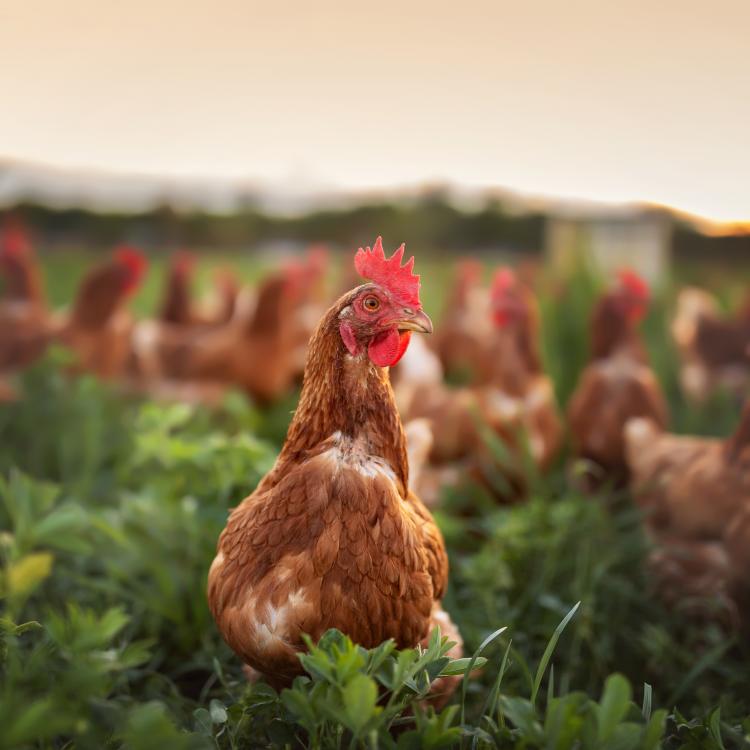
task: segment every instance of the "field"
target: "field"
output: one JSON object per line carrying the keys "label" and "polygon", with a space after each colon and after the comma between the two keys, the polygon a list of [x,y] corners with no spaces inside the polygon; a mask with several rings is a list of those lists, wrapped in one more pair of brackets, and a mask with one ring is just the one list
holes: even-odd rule
{"label": "field", "polygon": [[[0,748],[462,747],[467,748],[750,748],[750,644],[710,621],[695,622],[679,609],[667,610],[655,594],[644,563],[648,550],[638,514],[626,493],[606,491],[591,499],[575,490],[565,459],[547,476],[535,478],[531,500],[522,505],[498,507],[469,485],[448,494],[436,516],[446,538],[451,562],[451,583],[445,603],[478,661],[447,666],[438,642],[424,653],[395,653],[387,645],[368,653],[332,632],[304,660],[309,677],[279,696],[264,684],[248,685],[235,658],[218,636],[205,602],[205,578],[227,510],[249,493],[274,460],[297,396],[262,411],[235,393],[219,412],[126,399],[88,378],[71,382],[62,376],[57,353],[24,376],[26,399],[0,409],[0,549],[2,553],[0,647]],[[586,315],[601,281],[583,270],[565,284],[545,277],[540,280],[545,360],[564,404],[586,357]],[[667,334],[676,283],[660,288],[644,330],[655,368],[668,394],[675,431],[726,435],[737,419],[737,406],[719,397],[701,409],[687,408],[677,387],[677,359]],[[426,671],[433,676],[445,668],[466,672],[482,667],[440,714],[421,708]],[[48,290],[56,305],[68,302],[87,258],[68,254],[50,257],[45,266]],[[425,309],[436,317],[449,267],[419,258]],[[160,266],[157,262],[134,307],[148,315],[158,294]],[[213,258],[203,268],[229,260],[251,281],[262,273],[262,263]],[[740,281],[712,277],[709,283],[727,299],[738,297]],[[682,276],[700,278],[693,268]]]}

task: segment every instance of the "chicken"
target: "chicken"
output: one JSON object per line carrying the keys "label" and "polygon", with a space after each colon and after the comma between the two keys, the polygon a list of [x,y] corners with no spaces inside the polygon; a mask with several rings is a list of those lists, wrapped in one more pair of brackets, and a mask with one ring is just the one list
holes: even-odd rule
{"label": "chicken", "polygon": [[731,593],[739,608],[742,621],[746,630],[750,632],[750,503],[745,502],[738,510],[728,524],[723,539],[729,562],[729,582]]}
{"label": "chicken", "polygon": [[681,291],[678,299],[677,310],[672,327],[672,333],[681,356],[682,362],[680,377],[683,389],[688,397],[695,402],[702,402],[714,391],[721,389],[743,396],[747,393],[750,382],[750,320],[745,309],[740,309],[734,317],[726,318],[720,316],[716,302],[709,294],[699,289],[689,288]]}
{"label": "chicken", "polygon": [[631,476],[631,486],[637,501],[647,512],[650,526],[658,535],[695,540],[721,540],[730,519],[743,505],[750,504],[750,402],[747,403],[735,433],[726,440],[669,434],[664,432],[650,420],[641,418],[628,420],[625,431],[626,454]]}
{"label": "chicken", "polygon": [[202,330],[191,327],[165,327],[154,321],[145,321],[139,324],[133,337],[138,374],[145,389],[157,396],[182,398],[186,382],[190,383],[189,389],[198,396],[205,391],[211,402],[216,401],[221,391],[217,386],[241,388],[252,398],[265,403],[278,399],[292,388],[295,375],[297,324],[294,314],[305,274],[299,265],[289,264],[282,270],[272,274],[261,283],[254,309],[244,315],[238,315],[228,325]]}
{"label": "chicken", "polygon": [[646,312],[649,294],[646,283],[631,271],[623,271],[616,286],[604,295],[595,306],[591,321],[591,361],[584,370],[568,406],[568,420],[574,453],[594,464],[589,483],[596,485],[606,478],[618,484],[627,481],[628,468],[626,463],[623,430],[628,419],[641,416],[651,418],[660,427],[665,427],[668,419],[666,402],[659,384],[649,365],[645,349],[635,328]]}
{"label": "chicken", "polygon": [[46,303],[41,273],[39,266],[34,257],[33,251],[29,238],[21,225],[14,222],[9,222],[4,226],[0,236],[0,269],[2,273],[3,287],[3,300],[19,302],[32,305],[37,308],[42,310],[46,308]]}
{"label": "chicken", "polygon": [[669,609],[677,610],[694,622],[718,622],[728,630],[736,630],[739,618],[738,607],[731,589],[731,562],[724,545],[718,541],[689,540],[671,538],[659,539],[648,559],[649,577],[654,586],[655,592]]}
{"label": "chicken", "polygon": [[[397,394],[407,419],[426,418],[433,426],[434,440],[430,456],[433,467],[459,464],[506,498],[523,488],[523,438],[525,434],[533,463],[543,468],[547,467],[559,448],[562,433],[552,383],[543,372],[537,348],[538,313],[533,295],[515,276],[510,269],[502,268],[494,276],[491,293],[491,336],[483,345],[487,355],[486,371],[489,381],[480,385],[452,388],[441,382],[419,381],[407,391],[399,379]],[[510,453],[498,466],[500,458],[488,443],[485,426],[505,443]],[[457,476],[454,471],[444,475],[444,481]],[[506,480],[498,483],[498,470]],[[431,372],[423,366],[422,372]]]}
{"label": "chicken", "polygon": [[[539,346],[540,315],[535,297],[529,288],[521,282],[509,268],[500,268],[494,275],[491,292],[491,304],[494,327],[493,343],[490,349],[491,361],[490,377],[493,392],[503,394],[516,402],[520,421],[528,439],[531,455],[537,465],[547,469],[559,450],[562,438],[562,429],[553,384],[543,369]],[[489,394],[486,413],[492,413],[491,401],[498,396]]]}
{"label": "chicken", "polygon": [[166,276],[164,295],[158,319],[164,323],[175,325],[189,325],[194,323],[192,305],[191,283],[195,262],[194,256],[184,251],[180,251],[172,256]]}
{"label": "chicken", "polygon": [[445,371],[450,379],[464,384],[486,382],[489,378],[489,365],[486,343],[491,337],[490,321],[488,313],[488,297],[480,285],[482,270],[481,264],[473,260],[464,260],[457,265],[452,288],[441,321],[440,332],[435,341],[435,348]]}
{"label": "chicken", "polygon": [[2,281],[3,295],[0,299],[0,374],[20,369],[31,363],[43,353],[49,338],[49,321],[41,274],[28,238],[21,226],[10,222],[4,227],[0,237],[0,277]]}
{"label": "chicken", "polygon": [[0,404],[15,402],[18,398],[18,394],[15,388],[11,382],[9,382],[7,378],[0,376]]}
{"label": "chicken", "polygon": [[296,307],[292,313],[296,330],[294,337],[295,379],[302,379],[307,355],[307,345],[318,321],[325,311],[327,305],[325,281],[329,266],[329,257],[327,248],[323,245],[313,245],[308,248],[306,256],[301,263],[295,262],[289,265],[294,267],[294,272],[301,274]]}
{"label": "chicken", "polygon": [[646,511],[646,520],[656,547],[649,561],[658,592],[669,606],[679,606],[686,614],[703,619],[717,620],[730,628],[737,628],[738,616],[749,616],[746,579],[750,566],[750,401],[745,408],[738,427],[734,434],[725,440],[666,434],[649,420],[641,418],[629,420],[625,430],[626,451],[631,473],[631,485],[636,500]]}
{"label": "chicken", "polygon": [[223,357],[237,338],[236,331],[232,326],[238,307],[240,287],[232,272],[227,269],[219,269],[214,276],[213,298],[203,304],[194,304],[190,287],[196,258],[184,250],[173,255],[166,277],[164,294],[158,318],[139,321],[135,326],[132,337],[132,355],[129,365],[129,389],[139,393],[146,393],[155,399],[217,405],[223,401],[230,383],[226,365],[222,363],[225,377],[208,383],[193,360],[194,351],[222,339],[224,332],[229,331],[226,348],[215,356]]}
{"label": "chicken", "polygon": [[72,310],[58,323],[54,339],[74,352],[75,359],[74,370],[90,372],[103,379],[117,379],[125,374],[131,352],[132,318],[125,306],[128,299],[138,288],[147,268],[147,261],[139,251],[129,246],[121,246],[115,252],[113,258],[102,263],[88,272],[80,284]]}
{"label": "chicken", "polygon": [[239,281],[231,269],[221,267],[214,272],[212,280],[212,288],[207,298],[200,303],[197,310],[197,318],[205,323],[218,326],[226,324],[233,320],[238,311],[241,286]]}
{"label": "chicken", "polygon": [[195,266],[195,256],[185,251],[181,251],[173,255],[167,273],[163,299],[158,319],[162,324],[177,326],[208,326],[223,325],[232,319],[236,306],[239,287],[232,273],[227,269],[219,269],[214,276],[213,298],[209,304],[196,305],[193,299],[191,289]]}
{"label": "chicken", "polygon": [[255,309],[250,319],[238,322],[237,326],[217,332],[216,337],[206,337],[205,350],[195,350],[199,376],[215,380],[225,364],[228,368],[229,382],[241,388],[254,399],[266,403],[276,400],[290,391],[294,382],[297,351],[296,347],[298,328],[294,314],[297,309],[303,277],[301,269],[296,266],[291,266],[270,276],[261,284]]}
{"label": "chicken", "polygon": [[429,348],[422,337],[416,337],[411,342],[400,362],[391,372],[391,379],[399,411],[403,415],[407,415],[414,411],[416,400],[421,399],[426,392],[443,389],[443,382],[444,378],[442,365],[435,352]]}
{"label": "chicken", "polygon": [[412,274],[413,258],[402,267],[403,245],[387,260],[379,237],[372,249],[360,249],[354,260],[358,271],[368,282],[344,295],[324,315],[311,339],[300,401],[276,464],[247,498],[231,512],[208,575],[208,602],[221,634],[236,653],[276,687],[288,684],[302,669],[296,654],[304,649],[303,633],[317,640],[328,628],[337,628],[363,646],[372,647],[391,637],[399,647],[416,647],[438,623],[444,632],[454,629],[440,603],[447,584],[448,561],[441,533],[421,501],[409,490],[409,472],[405,436],[387,373],[406,351],[412,331],[431,332],[432,326],[419,301],[419,277]]}

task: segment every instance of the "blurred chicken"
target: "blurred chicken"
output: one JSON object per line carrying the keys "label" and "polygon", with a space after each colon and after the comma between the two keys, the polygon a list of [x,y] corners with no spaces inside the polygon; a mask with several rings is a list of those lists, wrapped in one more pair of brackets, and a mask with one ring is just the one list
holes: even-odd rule
{"label": "blurred chicken", "polygon": [[217,393],[215,386],[234,386],[244,390],[252,397],[263,402],[273,401],[288,392],[293,386],[297,351],[295,347],[299,330],[295,316],[305,274],[300,265],[288,264],[283,270],[272,274],[261,283],[254,309],[244,316],[237,316],[227,325],[210,329],[187,327],[165,329],[149,321],[139,324],[133,338],[138,371],[147,390],[167,398],[172,392],[177,399],[185,391],[185,381],[194,384],[193,391],[198,397],[201,391],[196,384],[211,384],[208,393],[213,401]]}
{"label": "blurred chicken", "polygon": [[185,251],[181,251],[174,254],[170,260],[166,275],[164,294],[158,318],[163,323],[174,325],[189,325],[194,323],[192,307],[193,302],[191,287],[195,264],[195,256]]}
{"label": "blurred chicken", "polygon": [[414,409],[414,401],[423,397],[426,391],[443,388],[443,371],[442,366],[435,352],[429,348],[421,337],[417,337],[411,344],[399,363],[391,372],[391,379],[400,413],[404,415],[410,414]]}
{"label": "blurred chicken", "polygon": [[28,365],[43,353],[49,338],[49,320],[40,269],[27,236],[21,225],[13,222],[8,222],[0,234],[0,278],[2,282],[2,296],[0,300],[0,373],[18,370]]}
{"label": "blurred chicken", "polygon": [[127,301],[138,288],[147,269],[147,261],[139,251],[129,246],[122,246],[115,251],[111,259],[100,264],[87,273],[80,285],[71,311],[57,323],[54,339],[73,351],[75,358],[74,369],[92,373],[104,379],[114,379],[124,375],[131,353],[131,334],[134,320],[126,307]]}
{"label": "blurred chicken", "polygon": [[13,385],[4,377],[0,375],[0,404],[6,403],[10,403],[17,400],[18,394]]}
{"label": "blurred chicken", "polygon": [[17,302],[32,306],[42,311],[46,309],[46,303],[41,272],[28,236],[22,225],[16,222],[8,221],[0,233],[0,278],[2,278],[3,302]]}
{"label": "blurred chicken", "polygon": [[491,337],[491,329],[487,294],[480,286],[482,271],[482,265],[476,260],[464,260],[456,265],[453,287],[449,294],[434,345],[444,369],[450,379],[464,383],[477,384],[488,381],[490,364],[486,345]]}
{"label": "blurred chicken", "polygon": [[682,359],[681,382],[686,395],[694,401],[701,402],[719,388],[744,397],[750,387],[750,318],[742,307],[734,317],[721,316],[715,300],[704,290],[693,288],[683,289],[678,297],[677,310],[672,327],[672,332]]}
{"label": "blurred chicken", "polygon": [[221,374],[224,362],[228,365],[229,382],[240,387],[257,400],[267,402],[275,400],[287,393],[293,386],[297,365],[299,326],[295,314],[299,308],[299,298],[305,278],[303,271],[298,266],[291,266],[270,276],[261,285],[255,310],[248,320],[238,322],[238,326],[222,330],[206,340],[204,352],[198,349],[194,360],[199,376],[211,378]]}
{"label": "blurred chicken", "polygon": [[167,273],[163,298],[158,320],[166,325],[187,326],[202,326],[223,325],[232,319],[236,306],[239,286],[232,272],[227,269],[219,269],[214,276],[213,298],[206,304],[197,304],[193,296],[192,287],[196,260],[195,256],[185,251],[179,251],[172,256]]}
{"label": "blurred chicken", "polygon": [[531,290],[519,280],[509,268],[501,268],[495,273],[491,290],[491,304],[494,327],[493,344],[490,349],[491,359],[490,377],[493,391],[505,394],[517,402],[521,423],[529,442],[529,448],[535,463],[542,468],[547,468],[559,450],[562,438],[562,428],[553,385],[549,377],[544,373],[539,349],[540,315],[537,302]]}
{"label": "blurred chicken", "polygon": [[194,403],[219,404],[223,399],[229,382],[206,382],[191,373],[185,373],[187,356],[196,347],[202,346],[208,332],[222,329],[230,324],[236,314],[240,289],[232,271],[219,268],[214,277],[213,298],[206,304],[196,304],[191,289],[196,257],[182,250],[172,256],[166,276],[164,292],[159,315],[156,319],[147,319],[137,323],[132,334],[132,354],[129,364],[129,388],[137,392],[146,392],[153,398]]}
{"label": "blurred chicken", "polygon": [[628,421],[625,432],[626,453],[631,475],[631,485],[638,503],[647,510],[650,526],[656,533],[683,539],[720,540],[731,518],[745,505],[750,504],[750,402],[745,406],[737,431],[726,439],[685,436],[665,433],[650,420],[641,418]]}
{"label": "blurred chicken", "polygon": [[[489,381],[482,385],[451,388],[441,382],[419,381],[400,402],[407,419],[421,417],[429,420],[433,427],[434,441],[430,456],[432,467],[462,464],[481,480],[489,480],[499,470],[518,492],[525,482],[519,473],[526,441],[532,463],[541,468],[547,467],[559,448],[561,429],[552,384],[543,372],[538,351],[538,313],[533,295],[509,269],[500,269],[494,277],[491,294],[491,338],[483,344],[488,355],[486,367]],[[488,444],[485,426],[505,443],[510,452],[502,467],[497,466],[498,457]],[[396,395],[401,396],[403,387],[400,377]]]}
{"label": "blurred chicken", "polygon": [[[435,339],[435,353],[416,340],[405,356],[405,360],[393,372],[397,402],[404,419],[423,421],[432,426],[433,437],[430,453],[431,466],[439,466],[465,459],[479,441],[474,416],[477,406],[475,393],[469,387],[451,388],[444,382],[444,369],[463,376],[473,370],[478,361],[484,361],[483,354],[486,350],[486,337],[482,331],[489,331],[486,308],[483,316],[479,314],[481,291],[478,287],[482,269],[478,261],[466,260],[457,264],[454,277],[454,285],[448,297],[439,332]],[[428,504],[434,499],[428,496]]]}
{"label": "blurred chicken", "polygon": [[301,263],[296,261],[292,264],[302,272],[296,299],[297,303],[296,309],[289,312],[293,316],[296,329],[294,337],[294,359],[295,379],[301,380],[306,360],[308,343],[318,321],[329,303],[325,282],[328,274],[330,262],[327,248],[323,245],[311,245]]}
{"label": "blurred chicken", "polygon": [[241,285],[233,271],[229,268],[220,267],[213,272],[212,287],[207,297],[199,303],[197,314],[198,319],[212,325],[218,326],[227,324],[234,318],[238,311]]}
{"label": "blurred chicken", "polygon": [[750,503],[746,502],[735,514],[727,526],[723,540],[729,562],[730,571],[729,576],[731,593],[737,603],[745,630],[750,634]]}
{"label": "blurred chicken", "polygon": [[606,478],[620,484],[628,479],[623,433],[625,425],[632,417],[649,417],[660,427],[665,427],[668,419],[666,402],[659,384],[649,365],[645,349],[637,332],[637,326],[647,311],[649,295],[647,284],[633,272],[623,270],[615,287],[600,298],[593,311],[591,322],[591,360],[583,372],[568,407],[569,428],[575,454],[593,463],[590,481],[594,486]]}
{"label": "blurred chicken", "polygon": [[639,418],[628,421],[625,434],[627,455],[631,471],[631,484],[636,500],[646,511],[646,520],[656,547],[650,559],[650,567],[659,592],[668,605],[678,607],[693,618],[710,619],[735,629],[740,617],[748,618],[747,580],[750,571],[750,407],[747,403],[736,432],[726,440],[665,434],[648,419]]}
{"label": "blurred chicken", "polygon": [[732,591],[732,564],[724,545],[720,541],[688,540],[676,538],[660,539],[648,559],[649,576],[654,586],[655,592],[669,609],[678,611],[693,622],[717,622],[730,631],[736,630],[739,623],[739,614],[736,599]]}

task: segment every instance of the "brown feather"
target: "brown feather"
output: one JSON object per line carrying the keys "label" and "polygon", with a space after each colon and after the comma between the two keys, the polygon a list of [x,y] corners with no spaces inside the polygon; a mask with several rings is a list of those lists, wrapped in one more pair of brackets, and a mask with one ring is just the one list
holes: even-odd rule
{"label": "brown feather", "polygon": [[284,684],[301,670],[296,655],[303,647],[302,633],[317,637],[334,626],[368,648],[392,637],[400,647],[415,646],[431,629],[431,612],[447,586],[448,562],[442,537],[432,518],[416,496],[408,493],[408,468],[405,439],[386,371],[371,364],[367,356],[351,357],[338,332],[338,313],[349,304],[354,291],[340,300],[324,317],[311,340],[301,399],[275,467],[262,480],[256,490],[233,511],[219,541],[218,554],[209,573],[208,601],[222,635],[245,662],[277,684]]}

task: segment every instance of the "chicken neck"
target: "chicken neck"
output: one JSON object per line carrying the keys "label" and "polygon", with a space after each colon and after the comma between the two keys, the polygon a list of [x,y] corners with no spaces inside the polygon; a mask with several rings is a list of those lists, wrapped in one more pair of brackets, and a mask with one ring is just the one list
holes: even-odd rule
{"label": "chicken neck", "polygon": [[319,450],[320,446],[331,439],[343,439],[360,445],[372,456],[385,459],[405,489],[408,485],[408,467],[405,436],[396,406],[387,368],[379,368],[370,361],[364,346],[362,353],[356,356],[350,355],[343,343],[339,330],[339,314],[349,303],[351,295],[346,295],[324,315],[310,341],[300,402],[293,418],[279,462],[301,460]]}

